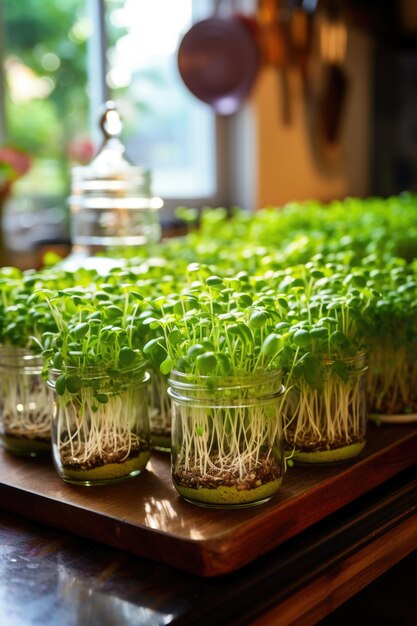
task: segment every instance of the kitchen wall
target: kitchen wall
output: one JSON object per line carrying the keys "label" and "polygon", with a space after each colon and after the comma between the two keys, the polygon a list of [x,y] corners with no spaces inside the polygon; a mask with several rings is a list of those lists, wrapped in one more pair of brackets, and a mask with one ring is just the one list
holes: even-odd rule
{"label": "kitchen wall", "polygon": [[240,113],[236,124],[235,137],[239,137],[238,126],[252,124],[252,133],[247,133],[244,145],[238,142],[236,169],[244,173],[236,184],[236,196],[240,204],[261,207],[269,205],[279,205],[289,201],[313,198],[325,201],[350,195],[366,196],[370,189],[370,151],[372,139],[372,109],[373,43],[370,36],[359,30],[350,29],[344,70],[347,78],[347,88],[340,134],[340,143],[332,153],[326,147],[324,156],[317,148],[320,143],[309,122],[315,107],[308,103],[299,72],[292,67],[289,74],[289,85],[291,122],[286,124],[282,115],[283,99],[282,88],[275,67],[263,67],[251,94],[249,102]]}

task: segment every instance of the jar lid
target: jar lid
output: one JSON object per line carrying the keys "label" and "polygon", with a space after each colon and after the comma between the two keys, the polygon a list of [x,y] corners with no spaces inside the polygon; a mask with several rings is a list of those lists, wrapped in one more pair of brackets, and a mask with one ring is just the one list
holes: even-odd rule
{"label": "jar lid", "polygon": [[122,128],[121,119],[114,101],[108,101],[100,118],[99,125],[103,135],[103,143],[93,161],[88,166],[77,166],[72,169],[72,193],[76,195],[90,192],[95,193],[111,193],[118,192],[135,193],[139,192],[150,194],[151,178],[150,172],[144,168],[132,165],[124,155],[125,147],[120,139]]}

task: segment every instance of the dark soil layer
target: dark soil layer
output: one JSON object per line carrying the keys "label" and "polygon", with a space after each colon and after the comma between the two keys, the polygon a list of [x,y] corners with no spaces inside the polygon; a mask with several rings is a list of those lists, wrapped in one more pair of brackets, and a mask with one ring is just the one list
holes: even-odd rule
{"label": "dark soil layer", "polygon": [[[149,447],[143,444],[131,445],[129,453],[127,447],[116,450],[102,450],[91,455],[86,461],[80,462],[77,457],[73,456],[70,450],[60,449],[60,456],[63,468],[71,470],[81,471],[85,471],[111,464],[124,464],[129,460],[139,456],[143,452],[148,451]],[[80,445],[78,452],[81,458],[84,453],[84,449]]]}
{"label": "dark soil layer", "polygon": [[171,431],[167,431],[152,429],[151,432],[151,440],[152,448],[159,451],[168,452],[171,450]]}
{"label": "dark soil layer", "polygon": [[32,457],[50,455],[51,453],[51,438],[47,437],[35,436],[34,432],[32,436],[16,436],[15,432],[11,433],[5,431],[1,437],[5,449],[16,455],[26,457]]}
{"label": "dark soil layer", "polygon": [[357,443],[361,443],[365,441],[364,436],[360,437],[353,437],[348,441],[342,437],[337,438],[333,441],[330,442],[326,440],[319,440],[316,438],[309,437],[308,435],[298,436],[296,440],[294,440],[293,433],[286,433],[286,440],[289,449],[295,448],[298,450],[306,452],[312,452],[333,450]]}
{"label": "dark soil layer", "polygon": [[32,432],[25,430],[20,431],[16,429],[10,430],[4,427],[3,438],[11,438],[17,441],[26,442],[31,442],[33,441],[41,443],[46,443],[50,444],[51,440],[51,436],[49,435],[39,434],[34,431]]}
{"label": "dark soil layer", "polygon": [[[239,491],[245,491],[257,488],[264,484],[277,480],[281,477],[281,469],[275,459],[260,458],[257,466],[250,469],[245,476],[240,477],[238,471],[235,470],[231,471],[226,469],[220,470],[211,467],[207,469],[207,473],[201,474],[200,466],[194,466],[190,468],[181,467],[177,467],[173,475],[174,482],[180,486],[193,489],[217,489],[222,486],[225,487],[232,487]],[[218,459],[211,459],[214,465],[219,464]]]}

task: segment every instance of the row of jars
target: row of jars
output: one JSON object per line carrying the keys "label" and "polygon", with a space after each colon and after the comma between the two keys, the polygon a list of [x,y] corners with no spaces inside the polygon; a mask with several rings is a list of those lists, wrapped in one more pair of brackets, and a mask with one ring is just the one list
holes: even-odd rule
{"label": "row of jars", "polygon": [[160,375],[140,369],[127,371],[115,386],[106,371],[94,368],[70,374],[77,393],[66,397],[58,393],[60,371],[49,371],[46,385],[42,377],[42,359],[24,350],[3,347],[0,356],[0,421],[3,446],[8,452],[25,456],[37,456],[51,451],[56,469],[64,481],[81,485],[107,484],[138,475],[145,469],[153,449],[171,451],[173,483],[180,495],[188,501],[204,506],[223,507],[244,507],[268,501],[280,487],[288,456],[298,463],[335,463],[358,456],[365,446],[366,424],[366,407],[363,375],[366,369],[364,353],[349,360],[346,379],[335,379],[329,358],[323,365],[329,369],[321,388],[295,384],[289,392],[284,386],[280,371],[224,378],[194,377],[173,371],[168,381]]}

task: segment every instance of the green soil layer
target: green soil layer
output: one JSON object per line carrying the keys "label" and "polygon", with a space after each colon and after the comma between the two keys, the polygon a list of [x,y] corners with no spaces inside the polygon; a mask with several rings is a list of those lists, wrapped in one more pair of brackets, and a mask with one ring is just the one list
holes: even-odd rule
{"label": "green soil layer", "polygon": [[87,470],[79,470],[71,469],[65,466],[59,469],[58,472],[62,479],[67,482],[88,486],[109,484],[127,479],[139,475],[145,468],[152,453],[149,450],[139,453],[139,455],[120,463],[112,463],[106,464]]}
{"label": "green soil layer", "polygon": [[166,452],[170,452],[171,448],[171,435],[157,435],[151,433],[151,438],[152,448],[156,450]]}
{"label": "green soil layer", "polygon": [[339,463],[357,456],[361,453],[365,446],[366,442],[362,441],[342,447],[329,450],[319,450],[311,452],[307,452],[296,450],[292,458],[296,463],[305,464]]}
{"label": "green soil layer", "polygon": [[35,439],[27,437],[16,437],[3,434],[2,439],[4,448],[9,452],[21,457],[34,457],[51,455],[52,450],[51,441],[44,439]]}
{"label": "green soil layer", "polygon": [[383,414],[375,415],[375,421],[382,423],[397,424],[403,424],[417,422],[417,413],[405,413],[403,414]]}
{"label": "green soil layer", "polygon": [[184,487],[178,484],[174,480],[174,485],[180,495],[189,502],[200,506],[216,508],[242,508],[261,504],[269,500],[276,492],[279,488],[282,482],[282,477],[252,489],[239,490],[235,487],[225,486],[220,486],[212,489],[203,487],[196,488]]}

